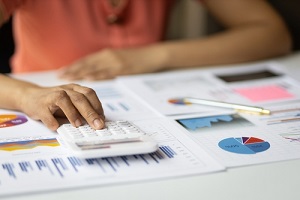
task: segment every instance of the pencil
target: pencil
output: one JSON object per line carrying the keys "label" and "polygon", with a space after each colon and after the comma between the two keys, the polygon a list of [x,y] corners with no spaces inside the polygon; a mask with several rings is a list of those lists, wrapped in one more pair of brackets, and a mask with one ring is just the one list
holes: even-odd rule
{"label": "pencil", "polygon": [[212,106],[226,108],[230,108],[234,109],[238,111],[245,112],[255,113],[263,115],[269,115],[271,114],[270,110],[265,109],[261,107],[250,106],[246,105],[231,103],[218,101],[202,99],[195,98],[189,97],[183,98],[183,100],[184,103],[189,103],[196,104]]}

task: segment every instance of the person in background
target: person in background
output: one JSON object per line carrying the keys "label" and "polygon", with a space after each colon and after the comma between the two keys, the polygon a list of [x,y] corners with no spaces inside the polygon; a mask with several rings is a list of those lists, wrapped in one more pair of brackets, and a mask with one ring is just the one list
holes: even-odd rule
{"label": "person in background", "polygon": [[[163,41],[167,18],[175,0],[91,0],[87,1],[63,0],[0,0],[0,26],[13,14],[15,49],[11,64],[13,73],[60,69],[60,77],[69,80],[77,80],[81,79],[96,80],[113,78],[118,75],[154,72],[163,70],[242,62],[272,57],[287,54],[291,48],[291,39],[285,25],[279,15],[263,0],[206,0],[198,1],[226,28],[223,32],[203,38],[168,41]],[[23,112],[33,119],[40,120],[51,130],[57,129],[59,125],[57,117],[65,116],[75,126],[81,125],[84,118],[95,129],[104,128],[104,115],[101,103],[92,89],[74,84],[46,88],[26,82],[0,75],[1,91],[0,108],[17,110]]]}
{"label": "person in background", "polygon": [[93,0],[85,1],[63,0],[0,0],[0,23],[4,22],[13,14],[14,31],[16,47],[15,53],[12,59],[12,72],[16,73],[45,70],[61,69],[59,76],[64,79],[73,80],[85,79],[92,80],[109,79],[119,75],[155,72],[163,70],[242,62],[268,58],[285,54],[291,51],[291,37],[283,21],[280,17],[265,0],[198,0],[224,27],[225,31],[202,38],[163,41],[168,16],[176,0]]}

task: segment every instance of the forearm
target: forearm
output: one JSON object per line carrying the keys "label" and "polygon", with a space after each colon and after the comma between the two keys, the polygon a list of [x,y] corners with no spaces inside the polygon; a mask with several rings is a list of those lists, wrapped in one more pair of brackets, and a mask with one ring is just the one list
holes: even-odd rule
{"label": "forearm", "polygon": [[155,45],[152,48],[161,53],[163,60],[162,64],[168,68],[189,67],[194,66],[211,65],[243,62],[268,58],[285,54],[289,52],[291,48],[291,39],[288,32],[280,27],[275,27],[262,24],[263,25],[250,25],[234,29],[201,39],[176,41],[174,42],[167,42]]}
{"label": "forearm", "polygon": [[0,103],[0,108],[7,109],[20,110],[21,108],[22,98],[28,89],[37,87],[39,86],[33,84],[15,79],[13,79],[7,76],[0,74],[0,86],[1,84],[0,90],[1,94]]}
{"label": "forearm", "polygon": [[[291,38],[286,26],[280,17],[265,0],[206,0],[204,2],[207,9],[226,29],[226,31],[205,38],[186,41],[181,41],[169,42],[153,45],[149,50],[151,52],[161,52],[159,59],[163,59],[160,63],[161,67],[173,68],[208,65],[233,63],[238,62],[243,62],[268,58],[285,54],[291,50],[292,43]],[[155,62],[159,63],[157,60]]]}

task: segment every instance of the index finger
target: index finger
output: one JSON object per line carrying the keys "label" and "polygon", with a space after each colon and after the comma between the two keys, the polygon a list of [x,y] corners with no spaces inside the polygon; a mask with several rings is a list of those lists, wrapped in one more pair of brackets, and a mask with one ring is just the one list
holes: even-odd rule
{"label": "index finger", "polygon": [[96,110],[99,115],[104,117],[104,113],[101,102],[100,101],[95,91],[92,89],[88,87],[83,86],[75,84],[70,84],[65,86],[67,88],[80,93],[84,95],[90,103],[92,107]]}
{"label": "index finger", "polygon": [[80,86],[74,86],[73,90],[66,90],[73,104],[81,115],[87,122],[89,125],[95,129],[100,129],[104,127],[104,121],[105,119],[101,103],[98,98],[96,94],[92,89]]}

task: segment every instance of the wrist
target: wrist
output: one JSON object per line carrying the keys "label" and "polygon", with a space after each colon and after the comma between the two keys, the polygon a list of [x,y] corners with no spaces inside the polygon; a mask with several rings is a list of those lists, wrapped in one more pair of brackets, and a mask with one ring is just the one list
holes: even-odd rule
{"label": "wrist", "polygon": [[21,82],[19,85],[19,87],[17,87],[15,91],[15,95],[13,97],[12,103],[13,109],[21,111],[25,111],[26,107],[28,101],[32,101],[35,100],[31,98],[33,92],[34,93],[37,89],[41,88],[40,87],[34,84],[29,83],[25,82]]}
{"label": "wrist", "polygon": [[169,57],[168,53],[164,47],[163,49],[163,46],[159,44],[154,44],[149,46],[140,48],[136,51],[138,51],[137,56],[138,54],[138,59],[139,67],[143,67],[145,71],[143,72],[155,72],[163,70],[167,67],[167,65]]}

